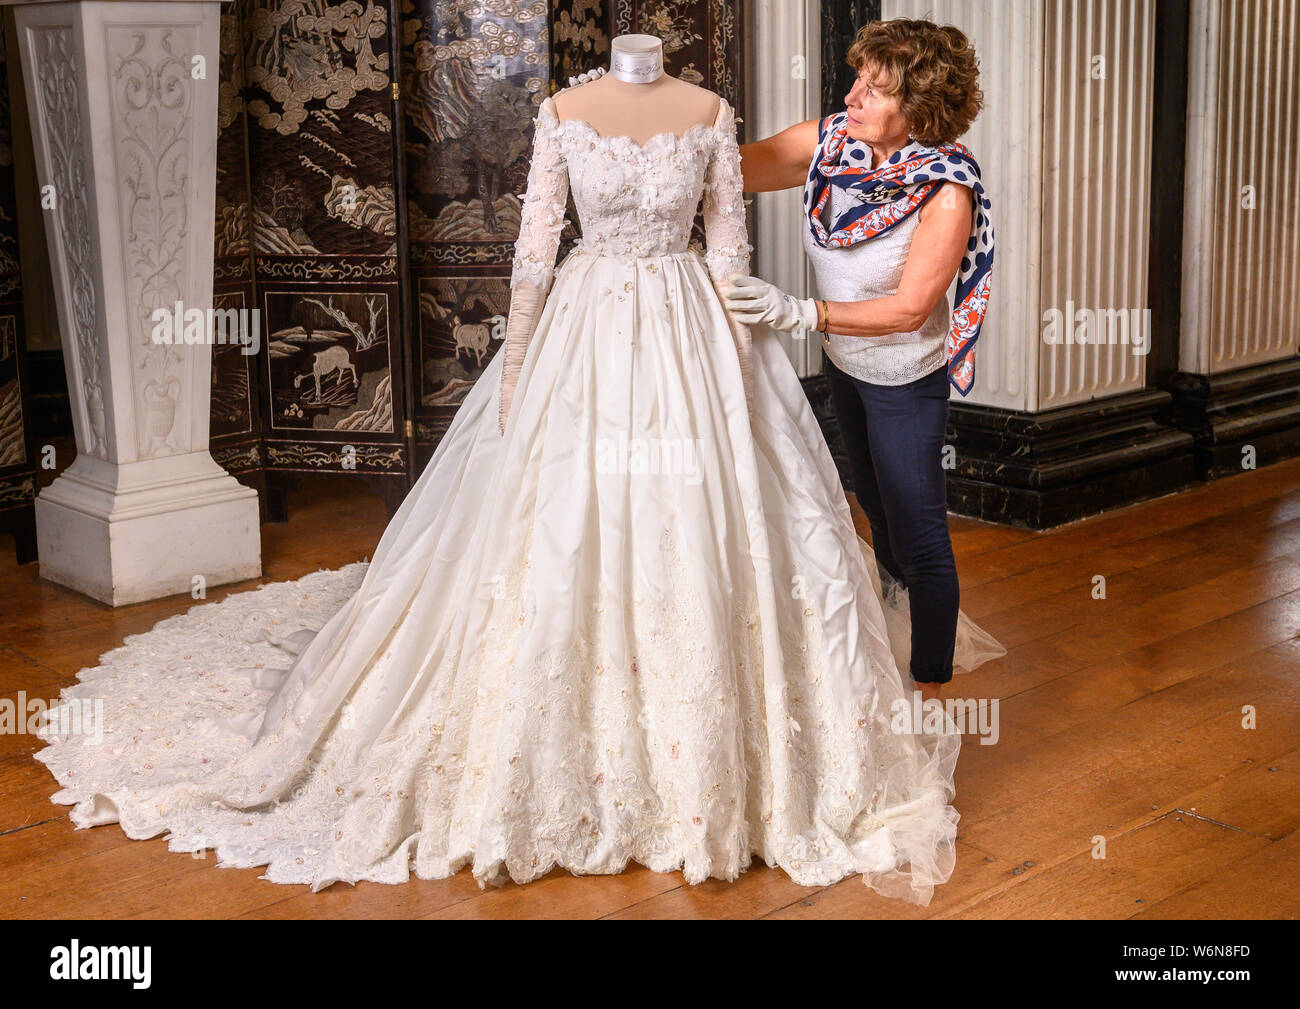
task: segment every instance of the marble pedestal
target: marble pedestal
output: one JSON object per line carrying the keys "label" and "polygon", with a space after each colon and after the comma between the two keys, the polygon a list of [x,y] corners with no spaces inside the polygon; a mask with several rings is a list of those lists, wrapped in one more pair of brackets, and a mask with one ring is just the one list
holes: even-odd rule
{"label": "marble pedestal", "polygon": [[216,1],[115,3],[95,1],[16,4],[15,18],[65,359],[78,456],[35,501],[40,575],[114,606],[189,591],[199,578],[206,587],[261,575],[257,492],[234,481],[209,455],[211,333],[195,344],[156,341],[156,308],[208,311],[212,307],[220,6]]}

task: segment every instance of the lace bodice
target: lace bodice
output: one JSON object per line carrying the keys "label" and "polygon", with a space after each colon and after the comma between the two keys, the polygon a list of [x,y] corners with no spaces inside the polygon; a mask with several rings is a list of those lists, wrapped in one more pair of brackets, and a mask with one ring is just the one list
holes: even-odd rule
{"label": "lace bodice", "polygon": [[[498,408],[500,430],[504,432],[526,352],[554,274],[568,196],[572,187],[582,235],[577,251],[639,259],[687,252],[694,215],[703,196],[705,261],[712,284],[722,297],[733,274],[748,274],[752,248],[747,237],[739,147],[733,110],[722,97],[714,123],[693,125],[680,135],[668,132],[655,135],[643,145],[626,136],[602,136],[584,119],[559,120],[553,96],[542,101],[535,122],[532,160],[521,211],[520,231],[512,263],[511,300]],[[749,330],[728,314],[747,399],[752,413],[753,384]]]}
{"label": "lace bodice", "polygon": [[746,231],[734,113],[723,98],[713,125],[696,124],[680,135],[669,132],[654,135],[643,146],[627,136],[602,136],[583,119],[558,120],[553,97],[542,102],[537,116],[533,158],[513,265],[512,286],[525,279],[545,288],[553,275],[567,196],[571,185],[582,234],[580,248],[599,254],[645,257],[685,252],[696,210],[703,195],[706,257],[712,278],[718,283],[734,272],[748,273],[751,249]]}

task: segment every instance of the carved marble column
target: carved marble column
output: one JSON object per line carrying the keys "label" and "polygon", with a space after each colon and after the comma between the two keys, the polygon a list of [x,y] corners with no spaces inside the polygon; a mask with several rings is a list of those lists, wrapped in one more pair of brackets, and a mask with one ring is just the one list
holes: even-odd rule
{"label": "carved marble column", "polygon": [[152,339],[154,309],[177,304],[207,313],[212,303],[217,88],[219,84],[219,2],[39,2],[16,5],[15,18],[43,202],[78,452],[76,459],[36,500],[40,575],[114,606],[188,591],[199,577],[209,586],[261,575],[257,495],[223,471],[209,455],[210,344],[159,344]]}
{"label": "carved marble column", "polygon": [[951,394],[948,439],[954,450],[948,484],[949,508],[961,514],[1043,529],[1114,507],[1171,492],[1193,480],[1191,438],[1160,420],[1172,397],[1149,383],[1152,179],[1161,180],[1170,152],[1152,150],[1157,37],[1178,5],[1149,0],[882,0],[882,17],[922,17],[961,28],[977,50],[985,109],[961,140],[975,154],[989,198],[996,239],[992,292],[976,352],[975,386],[968,397]]}
{"label": "carved marble column", "polygon": [[[817,0],[759,0],[753,6],[754,25],[752,51],[750,55],[752,84],[748,115],[752,128],[742,134],[747,141],[768,137],[802,120],[819,118],[820,68]],[[759,275],[798,297],[815,296],[815,280],[802,244],[802,187],[752,195],[755,224],[754,270]],[[822,346],[818,340],[794,340],[786,333],[777,333],[800,376],[816,375],[821,369]]]}
{"label": "carved marble column", "polygon": [[1300,229],[1300,169],[1294,157],[1300,138],[1300,0],[1244,5],[1214,0],[1193,0],[1190,6],[1185,194],[1181,270],[1181,333],[1177,371],[1170,382],[1178,425],[1195,436],[1197,474],[1208,479],[1238,474],[1300,454]]}

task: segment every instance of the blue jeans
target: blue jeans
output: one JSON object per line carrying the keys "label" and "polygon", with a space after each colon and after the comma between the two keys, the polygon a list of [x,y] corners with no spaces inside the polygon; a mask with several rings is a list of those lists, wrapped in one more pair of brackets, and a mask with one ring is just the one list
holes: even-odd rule
{"label": "blue jeans", "polygon": [[844,374],[828,357],[825,361],[837,417],[849,459],[857,500],[869,519],[877,565],[883,588],[899,581],[909,592],[911,623],[911,675],[916,682],[946,683],[951,680],[959,602],[959,585],[947,521],[946,476],[942,463],[950,386],[946,366],[907,384],[891,386],[868,383]]}

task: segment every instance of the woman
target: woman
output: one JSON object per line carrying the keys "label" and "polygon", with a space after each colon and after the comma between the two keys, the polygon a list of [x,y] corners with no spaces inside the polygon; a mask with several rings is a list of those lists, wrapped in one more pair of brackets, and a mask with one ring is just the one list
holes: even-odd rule
{"label": "woman", "polygon": [[[942,464],[949,382],[965,395],[973,378],[973,346],[987,301],[994,237],[976,163],[955,139],[966,131],[982,106],[975,51],[959,29],[918,20],[899,19],[868,24],[859,32],[846,57],[858,73],[843,112],[822,120],[806,120],[760,142],[740,146],[746,192],[774,191],[806,183],[804,241],[824,300],[797,299],[756,277],[738,278],[726,301],[742,322],[763,322],[801,337],[812,329],[821,332],[835,407],[850,460],[856,497],[869,519],[882,585],[911,597],[911,673],[925,699],[936,698],[952,674],[960,591],[947,523],[945,474]],[[944,295],[960,269],[956,309],[951,312]]]}

